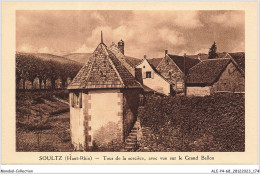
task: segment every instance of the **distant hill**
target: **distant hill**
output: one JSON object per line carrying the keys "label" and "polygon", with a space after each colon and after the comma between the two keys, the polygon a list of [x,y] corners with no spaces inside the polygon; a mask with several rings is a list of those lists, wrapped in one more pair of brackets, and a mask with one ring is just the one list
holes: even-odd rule
{"label": "distant hill", "polygon": [[72,53],[62,56],[65,57],[71,60],[78,62],[82,64],[86,64],[88,61],[88,60],[92,55],[92,53]]}
{"label": "distant hill", "polygon": [[[89,59],[92,55],[92,53],[69,53],[71,54],[64,55],[62,56],[69,59],[83,64],[87,63]],[[126,56],[127,62],[134,67],[135,66],[143,60],[141,59],[135,58],[130,56]],[[162,59],[163,58],[155,58],[151,59],[148,59],[150,63],[156,67]]]}
{"label": "distant hill", "polygon": [[27,56],[31,55],[37,58],[41,59],[45,61],[49,60],[56,61],[63,64],[66,63],[78,64],[80,63],[71,59],[65,58],[67,57],[59,56],[55,55],[46,53],[25,53],[19,52],[16,54]]}

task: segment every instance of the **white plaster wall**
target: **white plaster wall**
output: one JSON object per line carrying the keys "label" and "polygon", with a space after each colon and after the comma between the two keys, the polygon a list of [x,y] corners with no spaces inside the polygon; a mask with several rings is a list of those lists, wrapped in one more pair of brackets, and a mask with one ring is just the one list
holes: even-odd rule
{"label": "white plaster wall", "polygon": [[[166,80],[156,73],[154,71],[147,61],[148,60],[144,60],[141,64],[136,67],[138,68],[142,68],[143,84],[156,91],[163,94],[168,95],[170,94],[170,85]],[[145,76],[147,71],[150,71],[152,75],[150,76],[153,78],[147,78],[143,77]]]}
{"label": "white plaster wall", "polygon": [[163,94],[168,95],[170,94],[170,84],[166,82],[163,78],[155,73],[154,76],[154,78],[149,78],[143,79],[143,84],[144,84],[150,88],[158,92]]}
{"label": "white plaster wall", "polygon": [[[78,150],[84,150],[85,146],[85,138],[84,129],[85,131],[84,125],[84,121],[83,108],[80,108],[72,107],[71,102],[72,93],[70,93],[70,123],[71,137],[72,143],[75,149]],[[84,100],[84,95],[82,95],[83,97],[83,102]]]}
{"label": "white plaster wall", "polygon": [[209,86],[204,86],[206,87],[187,87],[187,96],[203,96],[210,95],[211,93],[211,88],[213,87]]}
{"label": "white plaster wall", "polygon": [[[89,131],[89,135],[91,135],[93,141],[94,140],[95,140],[98,133],[99,138],[100,140],[100,137],[104,136],[104,143],[109,140],[110,136],[112,139],[114,135],[109,136],[109,134],[115,130],[111,130],[111,132],[107,132],[103,135],[100,135],[103,130],[117,129],[114,127],[115,128],[110,128],[108,127],[108,123],[117,124],[121,130],[122,132],[122,125],[123,127],[122,118],[122,112],[123,108],[122,93],[120,93],[120,90],[92,90],[94,91],[89,91],[89,95],[91,99],[90,102],[91,107],[88,111],[88,113],[91,117],[91,121],[89,121],[89,126],[91,126],[91,131]],[[118,114],[121,113],[121,116]]]}

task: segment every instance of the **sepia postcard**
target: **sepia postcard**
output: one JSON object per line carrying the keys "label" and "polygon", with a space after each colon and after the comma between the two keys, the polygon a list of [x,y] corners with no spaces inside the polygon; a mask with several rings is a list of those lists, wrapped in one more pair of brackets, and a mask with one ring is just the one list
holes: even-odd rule
{"label": "sepia postcard", "polygon": [[2,143],[2,164],[8,164],[258,164],[258,65],[258,15],[257,2],[103,2],[2,2]]}

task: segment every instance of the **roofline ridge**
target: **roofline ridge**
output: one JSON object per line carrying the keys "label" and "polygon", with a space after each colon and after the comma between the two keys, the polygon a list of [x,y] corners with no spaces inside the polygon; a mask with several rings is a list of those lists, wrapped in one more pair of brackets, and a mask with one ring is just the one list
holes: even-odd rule
{"label": "roofline ridge", "polygon": [[[229,58],[239,71],[241,71],[242,75],[245,76],[245,74],[244,70],[240,67],[238,63],[230,54],[230,53],[227,53],[227,56],[231,57]],[[245,54],[244,51],[243,53]],[[231,53],[231,54],[232,54],[233,53]]]}
{"label": "roofline ridge", "polygon": [[225,58],[219,58],[211,59],[201,60],[200,62],[210,61],[215,60],[223,60],[227,59],[226,60],[231,58],[223,57]]}

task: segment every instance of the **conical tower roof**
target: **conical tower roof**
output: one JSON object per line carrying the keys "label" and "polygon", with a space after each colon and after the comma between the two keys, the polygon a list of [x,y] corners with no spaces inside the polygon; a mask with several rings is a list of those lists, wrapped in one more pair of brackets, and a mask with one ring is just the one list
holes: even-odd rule
{"label": "conical tower roof", "polygon": [[101,43],[97,47],[93,53],[93,55],[85,65],[81,69],[68,87],[68,89],[87,89],[108,88],[142,88],[141,84],[136,81],[134,77],[118,59],[114,53],[107,48],[107,46],[103,43],[103,39],[101,39]]}

